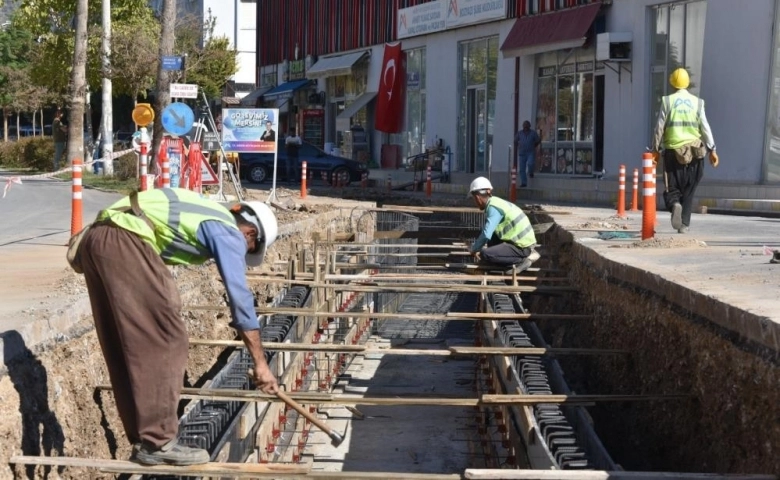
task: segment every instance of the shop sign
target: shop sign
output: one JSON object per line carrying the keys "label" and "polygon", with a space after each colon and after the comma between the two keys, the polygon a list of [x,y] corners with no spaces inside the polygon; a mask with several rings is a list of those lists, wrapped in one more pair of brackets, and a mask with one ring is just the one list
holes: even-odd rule
{"label": "shop sign", "polygon": [[398,39],[428,34],[449,29],[491,21],[504,19],[506,15],[506,0],[437,0],[398,10],[396,22]]}
{"label": "shop sign", "polygon": [[578,62],[576,66],[577,73],[578,72],[590,72],[594,70],[594,63],[593,61],[589,61],[587,62]]}
{"label": "shop sign", "polygon": [[262,75],[261,80],[262,87],[272,87],[276,86],[277,82],[276,80],[278,75],[274,72],[270,73],[267,73]]}
{"label": "shop sign", "polygon": [[289,61],[288,73],[288,77],[287,81],[291,81],[302,80],[305,78],[305,61],[303,59],[299,60]]}
{"label": "shop sign", "polygon": [[399,9],[397,16],[397,38],[399,39],[437,32],[445,29],[445,15],[444,2],[440,0],[434,1],[411,7]]}
{"label": "shop sign", "polygon": [[407,88],[411,90],[420,90],[420,76],[419,72],[407,72]]}
{"label": "shop sign", "polygon": [[563,75],[566,74],[571,74],[575,73],[575,64],[566,64],[568,65],[563,65],[559,67],[559,74]]}
{"label": "shop sign", "polygon": [[495,20],[505,19],[506,13],[506,0],[446,0],[447,8],[445,22],[447,29]]}
{"label": "shop sign", "polygon": [[550,76],[554,76],[556,73],[556,66],[549,66],[547,67],[543,67],[539,68],[539,76],[541,77]]}

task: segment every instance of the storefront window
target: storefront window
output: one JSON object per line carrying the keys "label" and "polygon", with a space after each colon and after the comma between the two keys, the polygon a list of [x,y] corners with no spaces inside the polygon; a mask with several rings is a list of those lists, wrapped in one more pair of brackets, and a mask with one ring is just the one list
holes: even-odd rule
{"label": "storefront window", "polygon": [[460,111],[457,144],[457,161],[452,170],[472,173],[488,171],[491,151],[496,95],[496,80],[498,56],[498,37],[490,37],[460,43],[458,49],[460,60],[459,83]]}
{"label": "storefront window", "polygon": [[406,51],[407,86],[406,90],[405,123],[404,131],[398,134],[392,134],[390,139],[391,143],[401,146],[403,158],[408,158],[425,152],[426,144],[431,143],[433,139],[426,139],[426,75],[425,71],[426,61],[426,48],[418,48]]}
{"label": "storefront window", "polygon": [[694,0],[662,5],[653,8],[651,12],[651,23],[654,27],[651,44],[652,51],[651,78],[650,131],[652,133],[663,96],[671,94],[673,89],[668,82],[668,77],[676,68],[683,67],[688,71],[691,81],[689,89],[693,94],[698,95],[700,89],[707,0]]}
{"label": "storefront window", "polygon": [[770,90],[768,110],[765,156],[763,177],[765,182],[772,183],[780,183],[780,32],[778,32],[778,26],[780,26],[780,5],[776,3],[775,9],[776,11],[774,37],[771,62],[772,62],[772,71],[770,79]]}
{"label": "storefront window", "polygon": [[539,56],[537,107],[536,126],[542,140],[541,153],[538,162],[541,173],[571,174],[592,174],[594,167],[595,119],[595,106],[596,93],[594,87],[595,74],[603,72],[603,64],[595,62],[593,49],[581,49],[572,54],[545,54]]}

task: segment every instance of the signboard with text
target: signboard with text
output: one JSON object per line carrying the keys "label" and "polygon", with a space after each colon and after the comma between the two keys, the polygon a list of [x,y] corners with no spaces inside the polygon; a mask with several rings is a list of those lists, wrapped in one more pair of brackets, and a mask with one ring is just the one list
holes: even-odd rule
{"label": "signboard with text", "polygon": [[279,109],[240,108],[240,109],[223,109],[222,140],[225,151],[245,153],[275,153],[277,148],[277,138],[279,114]]}
{"label": "signboard with text", "polygon": [[399,39],[428,34],[449,29],[491,21],[500,20],[506,18],[506,0],[437,0],[430,2],[397,10],[397,38]]}
{"label": "signboard with text", "polygon": [[198,98],[198,85],[192,84],[170,83],[170,94],[171,98],[175,98],[194,99]]}

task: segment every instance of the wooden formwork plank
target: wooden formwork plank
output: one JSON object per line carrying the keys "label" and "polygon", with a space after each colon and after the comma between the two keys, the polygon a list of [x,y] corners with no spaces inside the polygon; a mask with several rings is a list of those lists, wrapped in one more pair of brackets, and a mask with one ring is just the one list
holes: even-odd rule
{"label": "wooden formwork plank", "polygon": [[94,459],[71,457],[53,457],[15,456],[10,459],[10,463],[17,464],[48,466],[56,466],[95,469],[108,473],[123,473],[134,474],[194,476],[198,477],[209,476],[227,476],[239,478],[273,478],[281,474],[293,474],[304,475],[310,473],[310,465],[298,464],[219,463],[215,462],[190,466],[170,466],[166,465],[146,466],[129,461],[106,459]]}
{"label": "wooden formwork plank", "polygon": [[464,478],[474,480],[610,480],[661,480],[665,479],[674,480],[777,480],[777,476],[766,474],[722,474],[700,473],[652,472],[604,471],[550,470],[521,470],[499,469],[466,469]]}
{"label": "wooden formwork plank", "polygon": [[[442,315],[434,315],[399,313],[353,312],[346,312],[336,313],[317,311],[312,309],[277,307],[259,307],[255,310],[258,315],[269,315],[276,314],[311,317],[341,317],[346,316],[358,318],[386,319],[423,320],[450,321],[455,320],[473,321],[478,320],[525,320],[529,321],[552,320],[594,320],[593,315],[573,314],[542,314],[538,313],[518,314],[504,314],[498,313],[492,314],[452,312]],[[198,305],[183,307],[184,311],[212,311],[221,312],[230,310],[228,306]]]}

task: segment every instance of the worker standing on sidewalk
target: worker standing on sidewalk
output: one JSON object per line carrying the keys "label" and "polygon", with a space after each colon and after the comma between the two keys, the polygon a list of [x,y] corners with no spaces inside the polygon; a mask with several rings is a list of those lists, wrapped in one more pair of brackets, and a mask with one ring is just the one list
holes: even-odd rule
{"label": "worker standing on sidewalk", "polygon": [[98,337],[108,369],[119,413],[127,436],[134,448],[131,460],[144,464],[192,465],[209,462],[209,452],[179,444],[177,411],[188,355],[188,337],[185,323],[180,315],[181,301],[175,281],[167,265],[195,265],[213,258],[226,287],[232,315],[231,326],[238,331],[254,362],[252,374],[255,383],[264,393],[273,394],[278,391],[277,380],[266,362],[252,293],[247,286],[245,267],[261,265],[267,248],[276,240],[278,228],[276,218],[268,206],[260,202],[241,202],[230,210],[215,202],[203,199],[196,193],[182,189],[155,189],[126,197],[99,213],[80,243],[72,265],[84,273]]}
{"label": "worker standing on sidewalk", "polygon": [[492,195],[493,186],[486,177],[478,177],[471,183],[469,191],[477,206],[486,213],[486,220],[481,233],[472,246],[471,251],[477,261],[482,264],[490,264],[503,267],[509,267],[520,265],[519,270],[525,270],[540,257],[534,249],[536,242],[534,231],[529,219],[519,206]]}
{"label": "worker standing on sidewalk", "polygon": [[687,233],[689,229],[695,191],[703,176],[703,160],[709,150],[711,165],[717,168],[719,161],[712,133],[705,114],[704,101],[690,93],[687,89],[690,83],[688,72],[682,68],[678,68],[671,74],[669,82],[678,92],[663,98],[656,125],[652,145],[656,163],[660,146],[664,148],[663,160],[665,189],[664,198],[666,207],[671,213],[671,226],[680,233]]}

